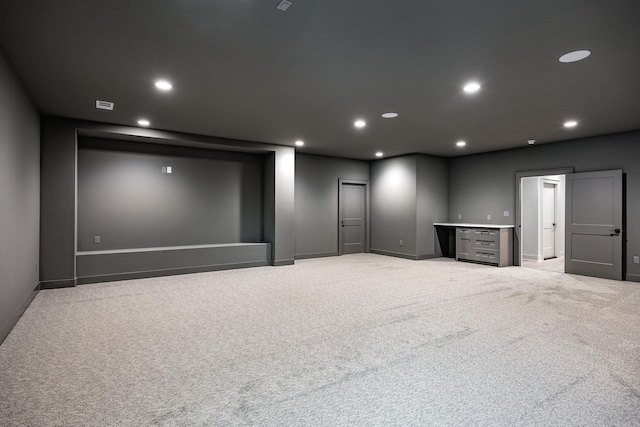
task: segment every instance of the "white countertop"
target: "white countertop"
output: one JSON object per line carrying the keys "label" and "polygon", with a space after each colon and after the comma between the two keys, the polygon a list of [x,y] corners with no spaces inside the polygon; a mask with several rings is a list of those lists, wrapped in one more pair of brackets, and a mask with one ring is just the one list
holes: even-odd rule
{"label": "white countertop", "polygon": [[433,226],[457,227],[478,228],[493,228],[497,229],[508,228],[514,228],[514,225],[509,225],[487,224],[479,224],[459,223],[434,223]]}

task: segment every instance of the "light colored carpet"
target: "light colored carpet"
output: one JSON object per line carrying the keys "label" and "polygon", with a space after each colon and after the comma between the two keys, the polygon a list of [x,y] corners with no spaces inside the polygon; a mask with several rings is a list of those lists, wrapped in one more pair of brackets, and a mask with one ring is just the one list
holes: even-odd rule
{"label": "light colored carpet", "polygon": [[266,267],[90,285],[40,292],[0,349],[0,426],[411,426],[444,425],[529,426],[640,426],[640,285],[512,267],[497,268],[445,260],[412,261],[369,254],[297,261],[295,266]]}
{"label": "light colored carpet", "polygon": [[565,269],[565,261],[564,256],[560,257],[549,259],[541,261],[534,261],[522,260],[522,266],[528,268],[532,268],[547,271],[562,273],[564,273]]}

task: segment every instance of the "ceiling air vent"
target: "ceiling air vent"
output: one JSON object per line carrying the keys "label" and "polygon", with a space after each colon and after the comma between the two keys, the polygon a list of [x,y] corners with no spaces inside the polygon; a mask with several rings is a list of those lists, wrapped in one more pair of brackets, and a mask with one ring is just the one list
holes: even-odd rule
{"label": "ceiling air vent", "polygon": [[292,4],[293,3],[287,0],[283,0],[278,4],[277,9],[278,9],[282,11],[286,11]]}
{"label": "ceiling air vent", "polygon": [[110,111],[114,109],[114,103],[112,102],[97,100],[96,101],[96,107],[97,109],[110,110]]}

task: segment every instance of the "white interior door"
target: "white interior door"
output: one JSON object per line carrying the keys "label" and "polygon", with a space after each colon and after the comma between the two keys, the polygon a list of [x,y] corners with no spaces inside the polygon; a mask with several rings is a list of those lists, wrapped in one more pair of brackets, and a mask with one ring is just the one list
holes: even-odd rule
{"label": "white interior door", "polygon": [[555,183],[545,182],[543,183],[542,206],[542,229],[543,243],[542,241],[543,258],[547,259],[556,257],[556,238],[555,234],[556,230],[556,217],[557,211],[556,207],[557,191],[557,186]]}
{"label": "white interior door", "polygon": [[622,227],[623,183],[621,170],[570,174],[566,175],[566,223],[565,272],[570,273],[618,280],[622,280]]}

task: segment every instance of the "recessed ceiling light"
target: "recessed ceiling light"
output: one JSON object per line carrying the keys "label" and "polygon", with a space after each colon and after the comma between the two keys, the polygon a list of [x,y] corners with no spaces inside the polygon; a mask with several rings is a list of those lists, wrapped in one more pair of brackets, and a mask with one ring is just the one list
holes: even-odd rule
{"label": "recessed ceiling light", "polygon": [[377,157],[381,157],[383,156],[383,152],[376,152],[375,155]]}
{"label": "recessed ceiling light", "polygon": [[360,128],[362,128],[366,126],[366,122],[363,120],[358,120],[354,122],[355,127]]}
{"label": "recessed ceiling light", "polygon": [[458,141],[456,144],[456,146],[460,147],[464,147],[466,144],[466,142],[464,141]]}
{"label": "recessed ceiling light", "polygon": [[295,141],[295,145],[298,146],[302,146],[304,145],[304,141],[300,140],[296,140],[298,141]]}
{"label": "recessed ceiling light", "polygon": [[577,121],[572,120],[564,123],[564,127],[568,128],[572,128],[578,125]]}
{"label": "recessed ceiling light", "polygon": [[148,120],[144,119],[139,119],[137,123],[141,126],[149,126],[150,124],[150,122]]}
{"label": "recessed ceiling light", "polygon": [[386,112],[388,113],[383,113],[382,116],[384,118],[394,118],[398,117],[398,113],[392,112]]}
{"label": "recessed ceiling light", "polygon": [[536,140],[534,139],[530,139],[526,142],[530,145],[534,145],[536,142]]}
{"label": "recessed ceiling light", "polygon": [[571,52],[570,52],[561,56],[559,59],[560,62],[565,63],[577,62],[588,57],[591,53],[589,50],[579,50]]}
{"label": "recessed ceiling light", "polygon": [[481,87],[479,83],[475,82],[468,82],[463,88],[463,90],[467,93],[474,93],[478,91]]}
{"label": "recessed ceiling light", "polygon": [[159,89],[163,91],[168,91],[172,89],[172,85],[169,81],[163,80],[159,80],[155,82],[155,86]]}

